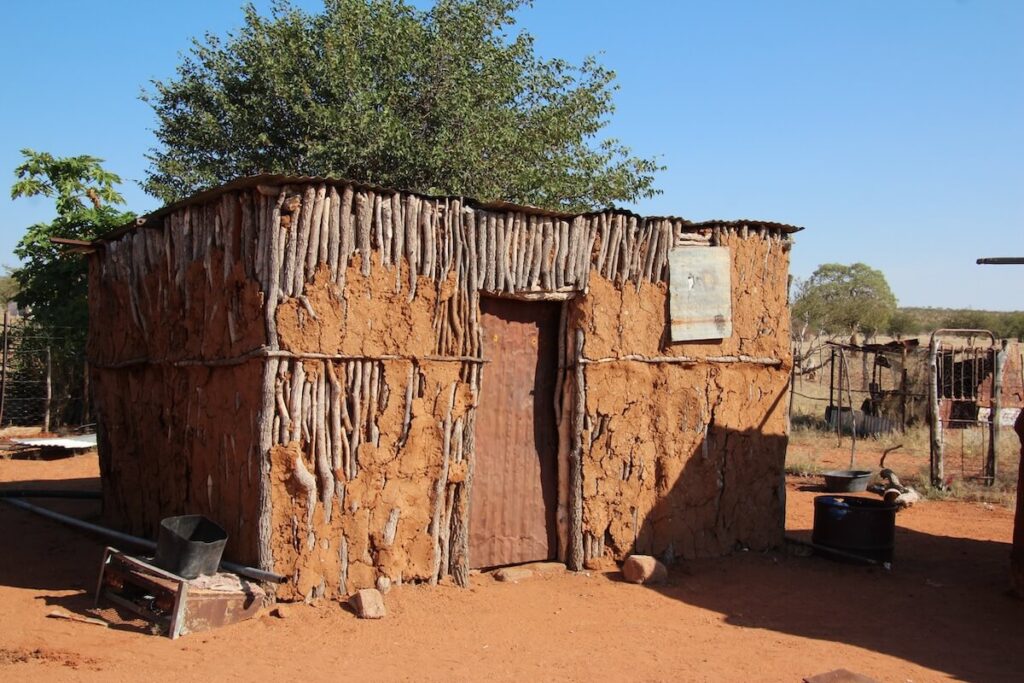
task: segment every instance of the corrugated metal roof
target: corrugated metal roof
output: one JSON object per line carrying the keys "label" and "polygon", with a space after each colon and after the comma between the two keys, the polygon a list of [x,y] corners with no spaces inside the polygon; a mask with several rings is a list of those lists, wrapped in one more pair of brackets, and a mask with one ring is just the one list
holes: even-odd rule
{"label": "corrugated metal roof", "polygon": [[380,192],[399,192],[427,199],[457,199],[465,205],[480,209],[500,211],[513,211],[556,218],[574,218],[578,216],[589,216],[611,211],[624,215],[652,219],[665,219],[685,222],[695,228],[736,227],[764,228],[789,234],[801,231],[802,227],[777,222],[747,219],[731,220],[710,220],[695,222],[676,216],[642,216],[631,211],[610,207],[606,209],[578,213],[557,211],[502,201],[484,202],[470,198],[451,195],[435,195],[387,187],[348,179],[317,176],[303,176],[264,174],[236,179],[223,185],[203,191],[159,209],[94,240],[93,245],[115,240],[130,231],[146,226],[179,209],[193,205],[209,202],[229,192],[263,186],[274,186],[319,183],[327,183],[340,186],[345,185]]}
{"label": "corrugated metal roof", "polygon": [[82,449],[93,448],[97,446],[97,438],[96,434],[84,434],[72,437],[31,438],[11,438],[10,441],[16,444],[34,447],[57,447],[69,449]]}

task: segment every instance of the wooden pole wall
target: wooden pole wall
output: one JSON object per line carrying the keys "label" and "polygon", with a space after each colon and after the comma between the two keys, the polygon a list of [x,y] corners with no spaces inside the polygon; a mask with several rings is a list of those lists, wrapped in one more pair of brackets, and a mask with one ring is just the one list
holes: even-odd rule
{"label": "wooden pole wall", "polygon": [[[167,303],[172,292],[190,307],[189,268],[200,262],[212,290],[226,286],[235,267],[258,284],[263,297],[263,344],[227,357],[131,358],[91,365],[94,369],[160,362],[214,366],[246,362],[261,363],[262,399],[255,424],[260,480],[258,530],[259,567],[274,569],[270,450],[298,441],[307,456],[296,465],[296,477],[312,504],[319,503],[326,518],[333,518],[345,498],[345,484],[361,472],[360,446],[380,443],[378,418],[389,401],[404,401],[405,417],[397,445],[400,451],[409,437],[412,404],[432,363],[460,363],[459,384],[467,385],[474,402],[464,414],[453,411],[458,385],[449,386],[439,420],[443,441],[440,474],[432,486],[429,531],[434,554],[431,582],[450,574],[458,585],[466,585],[469,576],[468,515],[474,468],[475,401],[485,377],[479,310],[480,295],[565,299],[587,292],[591,275],[634,287],[668,280],[668,251],[677,246],[720,245],[727,237],[753,234],[788,251],[790,240],[785,230],[729,224],[696,226],[680,219],[644,218],[615,210],[569,217],[548,215],[523,208],[481,208],[459,198],[434,198],[343,183],[314,181],[230,191],[204,204],[183,207],[165,216],[157,229],[142,228],[102,245],[100,278],[128,283],[125,305],[138,333],[145,337],[164,322],[149,316],[153,298]],[[324,270],[343,298],[354,266],[365,277],[382,268],[393,274],[394,291],[416,302],[421,281],[455,284],[452,297],[437,297],[432,316],[432,353],[411,357],[383,354],[355,355],[296,353],[281,348],[276,316],[280,303],[296,299],[313,320],[319,315],[306,293],[308,285]],[[567,564],[574,570],[603,553],[603,538],[584,534],[582,460],[587,447],[586,364],[620,359],[586,359],[584,330],[571,322],[564,329],[566,383],[559,410],[570,410]],[[244,338],[244,312],[231,300],[203,304],[223,307],[231,343]],[[385,371],[385,362],[397,358],[408,362],[405,376]],[[342,541],[342,586],[350,559]],[[144,286],[147,276],[159,269],[158,287]],[[216,249],[222,256],[221,268],[213,270],[211,258]],[[668,357],[643,359],[652,362],[694,362]],[[707,362],[748,362],[745,358],[721,357]],[[753,359],[764,364],[779,364],[779,359]]]}

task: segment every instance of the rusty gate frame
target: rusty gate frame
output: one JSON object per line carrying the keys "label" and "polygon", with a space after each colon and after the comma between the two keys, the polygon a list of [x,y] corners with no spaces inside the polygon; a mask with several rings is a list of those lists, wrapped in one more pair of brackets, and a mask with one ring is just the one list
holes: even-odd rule
{"label": "rusty gate frame", "polygon": [[[929,412],[930,476],[932,486],[945,489],[944,454],[944,423],[964,423],[979,424],[980,420],[953,419],[953,403],[976,402],[983,397],[979,390],[978,363],[991,363],[992,373],[991,396],[988,424],[989,437],[982,481],[989,486],[994,485],[997,468],[997,450],[999,439],[999,416],[1001,408],[1002,378],[1002,368],[1006,352],[1006,342],[1000,344],[991,330],[974,329],[940,328],[931,333],[929,344]],[[963,358],[962,363],[970,361],[974,368],[970,383],[966,381],[962,371],[958,382],[955,377],[956,359],[959,353]],[[943,346],[939,335],[969,337],[969,344]],[[988,347],[976,346],[973,337],[986,336],[990,339]],[[939,360],[947,355],[950,359],[950,374],[947,378],[944,373],[946,363]],[[948,405],[950,418],[943,421],[943,407]]]}

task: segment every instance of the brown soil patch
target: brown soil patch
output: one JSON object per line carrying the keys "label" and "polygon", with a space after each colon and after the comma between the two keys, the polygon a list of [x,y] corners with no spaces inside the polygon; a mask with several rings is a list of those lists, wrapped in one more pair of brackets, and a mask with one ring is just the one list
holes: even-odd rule
{"label": "brown soil patch", "polygon": [[[1019,624],[1024,604],[1006,595],[1012,512],[1002,507],[975,503],[928,502],[899,514],[895,568],[891,572],[830,562],[785,551],[737,552],[727,557],[673,565],[668,584],[655,588],[623,584],[615,571],[539,576],[514,584],[497,583],[488,576],[473,576],[473,588],[402,586],[387,594],[388,618],[378,622],[362,622],[331,600],[314,607],[292,605],[286,619],[267,617],[175,641],[131,631],[45,618],[54,606],[89,615],[102,544],[92,538],[0,504],[0,653],[0,680],[263,680],[284,675],[310,681],[347,677],[377,680],[540,680],[733,680],[788,681],[842,667],[883,680],[929,681],[952,677],[977,681],[1013,680],[1024,667]],[[58,486],[96,486],[97,462],[94,455],[47,462],[0,460],[0,484],[28,480]],[[790,534],[810,535],[814,491],[800,490],[815,482],[794,479],[788,486],[787,517]],[[97,516],[96,502],[50,501],[46,505],[88,518]]]}

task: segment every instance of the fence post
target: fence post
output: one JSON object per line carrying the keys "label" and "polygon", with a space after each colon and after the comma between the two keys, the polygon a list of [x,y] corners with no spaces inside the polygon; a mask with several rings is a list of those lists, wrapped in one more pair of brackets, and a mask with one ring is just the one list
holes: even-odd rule
{"label": "fence post", "polygon": [[986,466],[986,483],[990,486],[994,485],[997,472],[998,447],[1000,432],[1000,424],[1002,381],[1002,370],[1007,346],[1004,339],[1001,349],[998,345],[993,348],[993,378],[990,405],[990,431],[989,448]]}
{"label": "fence post", "polygon": [[85,361],[83,365],[83,400],[81,421],[83,425],[90,423],[89,415],[90,403],[89,396],[90,392],[89,383],[89,370],[88,361]]}
{"label": "fence post", "polygon": [[930,345],[929,360],[929,424],[930,446],[930,477],[932,486],[942,488],[944,478],[943,465],[943,456],[942,429],[939,406],[938,365],[939,347],[940,343],[933,334]]}
{"label": "fence post", "polygon": [[0,428],[2,428],[8,368],[8,362],[9,358],[8,349],[9,311],[5,306],[3,321],[2,361],[3,365],[0,374]]}
{"label": "fence post", "polygon": [[45,390],[44,418],[43,431],[48,433],[50,430],[50,419],[52,391],[51,362],[51,353],[50,348],[48,345],[45,351],[46,367]]}
{"label": "fence post", "polygon": [[901,433],[906,433],[907,423],[907,403],[908,381],[907,359],[908,355],[906,346],[904,346],[902,351],[901,360],[900,401],[901,426],[900,429]]}

